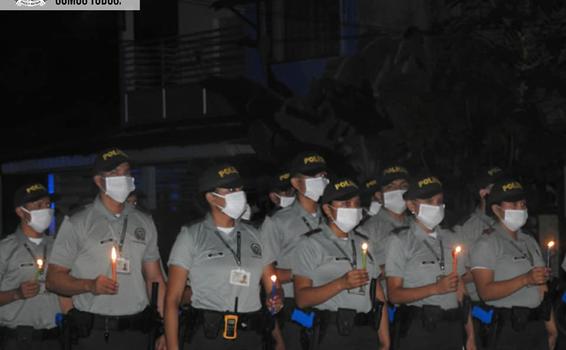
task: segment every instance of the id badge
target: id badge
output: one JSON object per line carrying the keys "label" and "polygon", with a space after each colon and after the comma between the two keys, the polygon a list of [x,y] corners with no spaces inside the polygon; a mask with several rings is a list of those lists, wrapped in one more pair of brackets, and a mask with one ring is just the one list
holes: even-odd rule
{"label": "id badge", "polygon": [[347,291],[349,294],[365,296],[366,294],[365,286],[361,286],[361,287],[350,289],[347,290]]}
{"label": "id badge", "polygon": [[120,256],[122,257],[118,257],[116,267],[116,272],[120,274],[130,274],[131,272],[130,260],[128,258],[124,257]]}
{"label": "id badge", "polygon": [[249,287],[250,285],[250,281],[251,273],[241,269],[233,269],[235,270],[231,270],[230,277],[230,284],[240,286]]}

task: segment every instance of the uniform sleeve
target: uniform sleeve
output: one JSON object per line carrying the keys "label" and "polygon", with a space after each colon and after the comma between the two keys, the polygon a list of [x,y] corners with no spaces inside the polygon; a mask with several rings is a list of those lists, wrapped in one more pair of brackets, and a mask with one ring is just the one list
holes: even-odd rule
{"label": "uniform sleeve", "polygon": [[186,226],[183,226],[174,243],[171,251],[169,259],[168,266],[175,265],[183,268],[189,271],[192,266],[194,257],[194,249],[193,238]]}
{"label": "uniform sleeve", "polygon": [[147,244],[143,259],[144,262],[147,262],[160,260],[160,255],[158,247],[158,235],[156,227],[154,222],[150,217],[148,220],[147,227],[149,231],[149,240]]}
{"label": "uniform sleeve", "polygon": [[70,218],[66,216],[57,234],[53,247],[50,260],[50,263],[71,269],[74,262],[75,261],[79,251],[79,239],[77,229]]}
{"label": "uniform sleeve", "polygon": [[480,268],[494,270],[496,269],[497,255],[496,245],[494,244],[493,240],[484,239],[480,239],[472,246],[470,254],[470,265],[472,269]]}
{"label": "uniform sleeve", "polygon": [[264,250],[270,254],[273,259],[271,262],[275,261],[279,257],[281,252],[280,249],[281,246],[279,240],[278,230],[276,226],[274,221],[270,217],[266,217],[261,227],[260,232],[260,237]]}
{"label": "uniform sleeve", "polygon": [[316,269],[320,264],[320,254],[318,254],[313,243],[308,241],[305,239],[297,245],[292,261],[291,266],[292,266],[293,274],[309,278],[309,279],[314,280],[314,273]]}
{"label": "uniform sleeve", "polygon": [[406,265],[407,259],[405,252],[403,248],[401,239],[396,235],[391,235],[388,245],[387,254],[386,253],[385,272],[387,277],[403,277]]}
{"label": "uniform sleeve", "polygon": [[5,274],[6,274],[8,266],[8,262],[7,260],[10,254],[7,250],[5,246],[5,244],[0,244],[0,283],[3,279]]}

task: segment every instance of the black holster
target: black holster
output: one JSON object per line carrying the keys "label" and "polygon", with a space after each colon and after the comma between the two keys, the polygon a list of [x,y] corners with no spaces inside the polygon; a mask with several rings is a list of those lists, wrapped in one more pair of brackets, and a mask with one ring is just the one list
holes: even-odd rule
{"label": "black holster", "polygon": [[72,308],[67,314],[65,318],[66,320],[66,326],[69,327],[70,336],[74,344],[78,338],[84,338],[89,336],[92,330],[94,321],[94,315],[90,313],[77,310],[78,309]]}
{"label": "black holster", "polygon": [[343,336],[348,336],[352,333],[356,316],[356,310],[350,309],[345,309],[339,308],[337,312],[336,319],[336,325],[338,333]]}
{"label": "black holster", "polygon": [[424,329],[430,332],[435,331],[437,323],[443,319],[443,311],[440,307],[431,305],[424,305],[422,308],[422,325]]}
{"label": "black holster", "polygon": [[218,312],[203,312],[201,318],[202,316],[202,321],[203,331],[206,338],[211,339],[216,339],[222,327],[223,321],[223,314]]}
{"label": "black holster", "polygon": [[371,312],[371,317],[370,324],[374,330],[379,330],[380,325],[382,316],[383,314],[383,309],[386,307],[384,303],[380,301],[376,301],[373,306],[373,308]]}
{"label": "black holster", "polygon": [[530,318],[531,313],[531,309],[524,307],[513,307],[511,310],[511,327],[517,332],[521,332],[525,330]]}

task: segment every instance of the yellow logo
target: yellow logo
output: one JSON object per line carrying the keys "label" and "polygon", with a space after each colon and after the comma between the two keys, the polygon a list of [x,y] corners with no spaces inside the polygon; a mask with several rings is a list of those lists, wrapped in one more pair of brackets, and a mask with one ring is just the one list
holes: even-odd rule
{"label": "yellow logo", "polygon": [[318,155],[314,155],[314,156],[305,157],[304,159],[304,163],[305,165],[310,164],[316,164],[320,163],[325,164],[325,159]]}
{"label": "yellow logo", "polygon": [[488,174],[489,176],[493,176],[498,173],[502,171],[499,167],[495,167],[493,168],[488,170]]}
{"label": "yellow logo", "polygon": [[226,176],[233,174],[239,174],[236,168],[232,167],[228,167],[219,171],[218,174],[220,178],[224,178]]}
{"label": "yellow logo", "polygon": [[285,181],[289,180],[290,176],[290,173],[285,173],[279,176],[279,181]]}
{"label": "yellow logo", "polygon": [[352,181],[348,180],[345,180],[335,184],[334,186],[336,190],[342,189],[350,187],[356,187],[356,186]]}
{"label": "yellow logo", "polygon": [[128,157],[124,152],[118,149],[114,149],[107,152],[102,155],[103,160],[107,160],[117,156],[121,156]]}
{"label": "yellow logo", "polygon": [[395,167],[391,167],[384,169],[383,173],[384,175],[388,174],[407,173],[409,172],[404,168],[399,166],[393,166]]}
{"label": "yellow logo", "polygon": [[377,186],[377,182],[376,180],[372,180],[367,182],[366,183],[366,188],[369,188]]}
{"label": "yellow logo", "polygon": [[505,192],[510,191],[515,189],[519,189],[522,190],[523,188],[521,184],[517,182],[511,182],[502,186],[502,190]]}
{"label": "yellow logo", "polygon": [[419,181],[418,184],[419,188],[420,188],[434,184],[442,185],[442,183],[435,177],[429,177]]}
{"label": "yellow logo", "polygon": [[41,191],[47,191],[45,187],[43,185],[39,184],[35,184],[26,188],[26,193],[30,194],[34,192]]}

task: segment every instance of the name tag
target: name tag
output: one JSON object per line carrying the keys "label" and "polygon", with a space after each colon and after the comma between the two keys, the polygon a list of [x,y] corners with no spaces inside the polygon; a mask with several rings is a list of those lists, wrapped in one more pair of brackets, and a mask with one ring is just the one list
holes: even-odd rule
{"label": "name tag", "polygon": [[513,262],[519,262],[527,260],[527,257],[525,256],[517,256],[519,257],[514,256],[513,258]]}
{"label": "name tag", "polygon": [[437,263],[434,261],[423,261],[422,260],[421,265],[431,265]]}
{"label": "name tag", "polygon": [[116,268],[116,272],[122,274],[130,274],[131,272],[130,260],[127,258],[123,257],[119,257],[116,261],[117,265]]}
{"label": "name tag", "polygon": [[34,267],[34,264],[32,263],[22,263],[21,265],[20,263],[20,268],[29,267]]}
{"label": "name tag", "polygon": [[215,253],[209,253],[207,256],[207,258],[211,259],[212,258],[217,258],[225,256],[223,252],[217,252]]}
{"label": "name tag", "polygon": [[230,284],[238,286],[250,287],[250,283],[251,273],[241,269],[233,269],[235,270],[231,270],[230,277]]}

